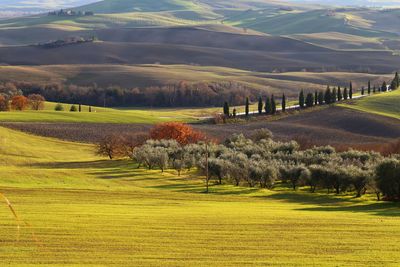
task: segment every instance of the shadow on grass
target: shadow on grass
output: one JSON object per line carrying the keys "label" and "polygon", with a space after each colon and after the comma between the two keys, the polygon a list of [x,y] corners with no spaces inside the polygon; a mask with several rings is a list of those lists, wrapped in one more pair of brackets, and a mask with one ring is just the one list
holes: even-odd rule
{"label": "shadow on grass", "polygon": [[[186,179],[183,179],[176,181],[181,183],[168,184],[166,185],[149,186],[146,188],[177,191],[175,192],[205,193],[206,188],[204,184],[198,183],[185,183]],[[257,188],[248,188],[242,187],[230,188],[232,187],[227,188],[227,186],[223,185],[219,185],[210,185],[208,194],[213,195],[246,195],[254,193],[260,190]]]}
{"label": "shadow on grass", "polygon": [[310,211],[343,212],[360,213],[367,213],[379,216],[387,216],[396,217],[400,216],[400,203],[383,202],[367,202],[353,197],[329,195],[316,194],[296,192],[281,192],[266,196],[262,196],[258,198],[271,199],[300,204],[309,205],[313,205],[316,207],[306,207],[297,209],[297,210]]}
{"label": "shadow on grass", "polygon": [[[134,182],[152,182],[157,181],[159,185],[143,184],[140,185],[146,188],[165,190],[186,193],[193,193],[200,194],[205,192],[205,186],[202,180],[196,175],[189,174],[178,177],[173,171],[167,171],[161,176],[161,172],[151,171],[144,169],[137,169],[137,165],[127,160],[97,160],[99,161],[79,162],[69,162],[39,163],[28,166],[33,167],[55,169],[76,169],[89,170],[88,174],[100,179],[123,179]],[[364,213],[380,216],[385,216],[400,217],[400,203],[378,202],[369,202],[348,196],[337,196],[332,194],[320,193],[313,194],[306,192],[299,191],[295,192],[291,191],[285,187],[275,189],[271,194],[252,196],[259,199],[283,201],[289,203],[301,204],[306,206],[296,209],[306,211],[314,211]],[[242,195],[244,196],[259,192],[260,188],[237,187],[226,185],[219,185],[211,184],[209,194],[214,196],[233,195]]]}
{"label": "shadow on grass", "polygon": [[351,212],[355,213],[359,212],[364,213],[369,213],[374,215],[381,216],[400,217],[400,207],[399,203],[381,202],[377,202],[379,203],[361,204],[357,205],[341,206],[320,207],[312,208],[304,208],[300,210],[313,211],[323,211],[332,212],[330,211],[336,212],[340,211],[341,212]]}

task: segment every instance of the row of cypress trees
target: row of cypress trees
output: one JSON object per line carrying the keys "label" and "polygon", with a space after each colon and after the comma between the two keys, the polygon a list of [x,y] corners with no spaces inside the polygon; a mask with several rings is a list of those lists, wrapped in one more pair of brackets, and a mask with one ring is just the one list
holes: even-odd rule
{"label": "row of cypress trees", "polygon": [[[342,90],[341,86],[331,89],[329,85],[325,91],[315,91],[315,93],[308,93],[305,96],[304,90],[301,90],[299,96],[299,107],[301,108],[310,107],[318,105],[331,104],[344,100],[353,99],[353,85],[351,81],[348,88],[346,87]],[[272,93],[271,97],[267,96],[264,103],[262,96],[260,96],[258,100],[258,114],[274,115],[277,111],[277,103],[273,94]],[[371,81],[368,81],[367,89],[364,87],[361,88],[361,95],[372,94],[378,92],[386,92],[388,89],[387,83],[384,81],[381,86],[371,86]],[[396,72],[395,76],[390,85],[390,89],[393,90],[400,88],[400,78],[398,72]],[[231,115],[236,118],[236,109],[232,109],[234,113],[230,114],[230,110],[229,103],[225,101],[223,110],[226,117],[230,117]],[[249,117],[250,111],[250,101],[247,96],[245,104],[245,115]],[[286,97],[283,93],[281,104],[283,113],[286,111]]]}

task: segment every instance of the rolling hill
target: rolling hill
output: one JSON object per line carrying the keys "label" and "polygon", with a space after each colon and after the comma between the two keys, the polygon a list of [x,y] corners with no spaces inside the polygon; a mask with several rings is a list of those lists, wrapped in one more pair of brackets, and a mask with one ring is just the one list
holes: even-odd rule
{"label": "rolling hill", "polygon": [[372,84],[380,85],[385,80],[389,80],[393,75],[377,75],[361,73],[332,72],[328,73],[297,72],[277,73],[266,73],[219,67],[183,65],[114,65],[106,64],[104,65],[60,65],[38,66],[0,66],[0,80],[6,82],[23,82],[41,84],[73,84],[81,86],[88,86],[96,84],[100,87],[119,86],[123,88],[159,86],[177,84],[183,81],[190,83],[213,82],[224,82],[229,81],[238,83],[265,93],[280,95],[283,91],[289,97],[297,98],[300,89],[316,90],[325,89],[327,84],[346,86],[352,80],[355,88],[360,88],[370,80]]}
{"label": "rolling hill", "polygon": [[342,104],[341,106],[361,111],[374,114],[378,114],[383,116],[392,117],[400,120],[400,89],[389,93],[380,94],[368,97],[359,101],[351,102],[347,104]]}

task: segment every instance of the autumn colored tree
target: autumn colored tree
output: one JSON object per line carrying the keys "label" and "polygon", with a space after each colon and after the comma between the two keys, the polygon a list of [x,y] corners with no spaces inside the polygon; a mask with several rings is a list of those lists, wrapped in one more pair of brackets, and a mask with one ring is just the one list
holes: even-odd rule
{"label": "autumn colored tree", "polygon": [[150,138],[157,140],[176,140],[179,144],[184,145],[192,143],[196,143],[202,141],[206,139],[206,135],[201,132],[195,130],[190,126],[186,124],[182,123],[174,122],[166,122],[168,123],[157,124],[150,132]]}
{"label": "autumn colored tree", "polygon": [[21,111],[27,108],[27,107],[29,103],[28,99],[25,96],[19,95],[12,97],[11,102],[11,107],[12,109]]}
{"label": "autumn colored tree", "polygon": [[42,95],[36,94],[30,94],[28,97],[29,104],[32,110],[42,110],[44,107],[45,99]]}
{"label": "autumn colored tree", "polygon": [[9,111],[10,109],[9,101],[5,96],[1,95],[0,96],[0,111]]}

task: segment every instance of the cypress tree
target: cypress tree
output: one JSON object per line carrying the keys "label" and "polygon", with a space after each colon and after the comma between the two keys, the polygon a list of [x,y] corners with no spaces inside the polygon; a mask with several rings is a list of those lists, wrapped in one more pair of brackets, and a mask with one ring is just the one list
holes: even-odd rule
{"label": "cypress tree", "polygon": [[330,87],[328,86],[325,92],[324,98],[325,104],[331,104],[331,101],[332,99]]}
{"label": "cypress tree", "polygon": [[323,105],[324,103],[324,94],[321,90],[318,94],[318,103],[319,105]]}
{"label": "cypress tree", "polygon": [[229,117],[230,115],[230,110],[229,105],[227,101],[225,101],[224,104],[223,110],[225,117]]}
{"label": "cypress tree", "polygon": [[312,93],[308,93],[306,99],[306,106],[308,107],[312,107],[314,103],[314,97]]}
{"label": "cypress tree", "polygon": [[372,82],[368,81],[368,95],[372,94],[371,93],[371,83]]}
{"label": "cypress tree", "polygon": [[318,103],[318,91],[315,91],[314,98],[314,104],[317,105]]}
{"label": "cypress tree", "polygon": [[79,112],[83,111],[82,110],[81,104],[79,104],[78,109]]}
{"label": "cypress tree", "polygon": [[395,76],[392,83],[394,86],[392,89],[393,90],[395,90],[399,88],[400,86],[400,78],[398,72],[396,72]]}
{"label": "cypress tree", "polygon": [[365,94],[365,90],[363,86],[361,90],[361,95],[364,95]]}
{"label": "cypress tree", "polygon": [[373,92],[375,95],[376,91],[376,86],[374,86],[373,88]]}
{"label": "cypress tree", "polygon": [[268,115],[272,113],[270,98],[268,97],[266,97],[265,108],[265,113]]}
{"label": "cypress tree", "polygon": [[345,87],[343,95],[344,100],[347,100],[348,98],[348,92],[347,87]]}
{"label": "cypress tree", "polygon": [[343,97],[340,86],[338,88],[338,94],[337,92],[338,98],[337,96],[338,100],[338,101],[342,101]]}
{"label": "cypress tree", "polygon": [[282,102],[281,107],[282,105],[282,111],[285,112],[286,110],[286,97],[284,93],[282,97]]}
{"label": "cypress tree", "polygon": [[92,108],[93,107],[89,106],[89,112],[92,112]]}
{"label": "cypress tree", "polygon": [[331,96],[332,97],[331,102],[331,103],[335,103],[337,100],[337,93],[336,88],[333,88]]}
{"label": "cypress tree", "polygon": [[392,80],[390,87],[392,91],[393,90],[397,89],[397,85],[395,80]]}
{"label": "cypress tree", "polygon": [[305,100],[304,92],[302,89],[299,95],[299,104],[300,108],[304,108]]}
{"label": "cypress tree", "polygon": [[258,104],[258,111],[261,116],[263,109],[263,101],[261,97],[259,97]]}
{"label": "cypress tree", "polygon": [[272,114],[276,114],[277,109],[276,108],[276,102],[273,94],[272,93],[271,100],[271,112]]}
{"label": "cypress tree", "polygon": [[382,85],[381,90],[382,92],[386,92],[387,90],[387,84],[385,80]]}
{"label": "cypress tree", "polygon": [[350,82],[349,93],[349,98],[352,99],[353,97],[353,89],[352,82]]}
{"label": "cypress tree", "polygon": [[246,117],[250,116],[249,115],[249,97],[246,97],[245,110]]}

